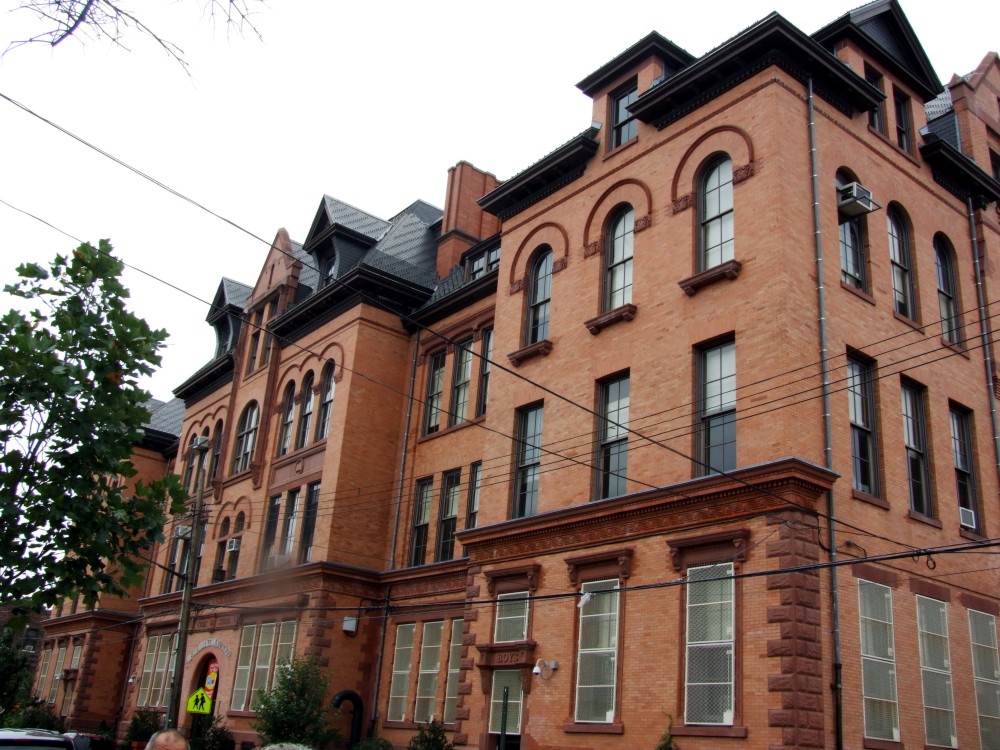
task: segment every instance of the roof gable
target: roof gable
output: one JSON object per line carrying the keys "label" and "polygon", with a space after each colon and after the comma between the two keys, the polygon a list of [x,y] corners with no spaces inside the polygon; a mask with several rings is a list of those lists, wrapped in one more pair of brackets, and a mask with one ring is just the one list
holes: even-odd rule
{"label": "roof gable", "polygon": [[227,312],[237,312],[243,310],[251,296],[254,288],[223,276],[220,283],[205,321],[212,323]]}
{"label": "roof gable", "polygon": [[274,290],[283,285],[294,285],[298,278],[302,263],[295,258],[294,245],[290,238],[286,229],[280,228],[276,234],[262,267],[250,299],[255,302],[266,297]]}
{"label": "roof gable", "polygon": [[668,76],[694,61],[695,57],[657,32],[653,31],[579,82],[576,86],[586,95],[592,97],[601,89],[608,85],[651,56],[660,59],[664,64],[665,69],[663,75]]}

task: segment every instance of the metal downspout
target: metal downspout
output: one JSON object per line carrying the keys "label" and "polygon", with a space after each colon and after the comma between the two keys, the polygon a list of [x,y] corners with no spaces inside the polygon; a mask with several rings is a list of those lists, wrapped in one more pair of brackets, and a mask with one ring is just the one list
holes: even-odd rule
{"label": "metal downspout", "polygon": [[995,459],[995,464],[1000,474],[1000,427],[998,423],[997,407],[993,379],[993,369],[991,345],[987,320],[980,256],[975,224],[974,208],[971,196],[967,200],[968,216],[976,282],[978,312],[980,325],[980,335],[982,340],[991,418]]}
{"label": "metal downspout", "polygon": [[[407,457],[409,436],[414,400],[414,392],[421,331],[418,329],[414,345],[404,430],[404,438],[400,458],[400,466],[392,540],[389,570],[395,570],[396,552]],[[391,584],[387,585],[381,620],[373,696],[371,704],[371,726],[375,726],[378,718],[378,697],[380,689],[381,675],[387,631]]]}
{"label": "metal downspout", "polygon": [[[830,397],[829,362],[825,297],[822,236],[821,232],[818,164],[817,162],[813,81],[811,75],[808,81],[809,144],[812,179],[814,234],[817,279],[817,288],[824,431],[824,451],[826,467],[833,470],[832,435]],[[830,576],[834,682],[835,738],[837,750],[843,750],[842,666],[839,615],[838,577],[836,564],[829,567]],[[827,495],[827,506],[828,554],[831,564],[837,561],[836,529],[834,521],[836,508],[833,490],[828,490]]]}

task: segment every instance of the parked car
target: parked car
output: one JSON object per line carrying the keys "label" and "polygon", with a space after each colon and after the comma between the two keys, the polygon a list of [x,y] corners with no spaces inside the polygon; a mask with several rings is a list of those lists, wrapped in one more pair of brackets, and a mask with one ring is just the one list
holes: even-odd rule
{"label": "parked car", "polygon": [[49,730],[37,729],[0,729],[0,750],[20,750],[27,748],[34,750],[83,750],[76,747],[72,739],[60,733]]}

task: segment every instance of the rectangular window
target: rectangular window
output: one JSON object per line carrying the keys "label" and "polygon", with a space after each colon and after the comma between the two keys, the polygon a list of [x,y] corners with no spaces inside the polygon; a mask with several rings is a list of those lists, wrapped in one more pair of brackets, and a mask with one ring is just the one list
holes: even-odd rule
{"label": "rectangular window", "polygon": [[432,496],[432,482],[430,478],[418,480],[416,487],[414,503],[414,518],[411,539],[410,565],[413,566],[425,564],[428,539],[428,529]]}
{"label": "rectangular window", "polygon": [[425,409],[423,431],[425,435],[437,432],[441,425],[441,405],[444,385],[445,351],[439,351],[429,358],[427,370],[427,382],[425,402]]}
{"label": "rectangular window", "polygon": [[635,117],[628,111],[628,107],[637,100],[638,92],[637,82],[633,80],[624,88],[612,95],[612,149],[620,146],[636,136],[637,128]]}
{"label": "rectangular window", "polygon": [[404,721],[406,709],[412,659],[415,624],[397,625],[388,708],[386,717],[388,721]]}
{"label": "rectangular window", "polygon": [[601,420],[599,435],[598,458],[598,499],[617,497],[626,493],[626,479],[628,448],[628,434],[630,391],[630,377],[626,375],[600,384],[600,408]]}
{"label": "rectangular window", "polygon": [[484,416],[487,412],[489,385],[491,365],[491,360],[493,352],[493,329],[489,328],[483,331],[482,338],[482,346],[480,362],[480,368],[476,415],[478,417]]}
{"label": "rectangular window", "polygon": [[503,707],[505,690],[507,693],[507,706],[505,727],[507,735],[520,735],[521,711],[523,699],[523,693],[521,685],[521,672],[518,668],[510,670],[494,670],[491,696],[489,732],[498,735],[504,727],[504,716]]}
{"label": "rectangular window", "polygon": [[986,748],[1000,747],[1000,658],[998,658],[998,647],[996,619],[993,615],[968,609],[973,669],[976,695],[981,747]]}
{"label": "rectangular window", "polygon": [[246,699],[249,688],[251,667],[253,662],[254,646],[256,634],[256,625],[245,625],[242,630],[233,691],[231,699],[231,711],[243,711],[246,704]]}
{"label": "rectangular window", "polygon": [[711,565],[687,568],[685,697],[685,724],[732,725],[735,707],[735,687],[734,683],[735,653],[734,631],[735,623],[735,592],[732,563],[720,563]]}
{"label": "rectangular window", "polygon": [[862,678],[865,737],[899,742],[899,723],[894,650],[894,633],[892,609],[892,590],[887,586],[859,579],[858,583]]}
{"label": "rectangular window", "polygon": [[278,623],[273,622],[244,626],[242,630],[230,709],[234,711],[255,710],[263,693],[272,688],[274,677],[279,668],[290,663],[294,655],[294,648],[297,631],[297,621],[292,620]]}
{"label": "rectangular window", "polygon": [[869,292],[867,278],[867,262],[864,244],[864,219],[860,216],[851,216],[841,213],[839,217],[839,238],[842,272],[842,281],[849,286],[864,292]]}
{"label": "rectangular window", "polygon": [[430,722],[434,717],[435,699],[441,662],[443,621],[424,623],[422,631],[421,650],[414,710],[414,721],[420,723]]}
{"label": "rectangular window", "polygon": [[449,645],[448,666],[443,713],[443,723],[450,724],[455,723],[456,715],[462,646],[462,640],[464,620],[457,619],[452,621]]}
{"label": "rectangular window", "polygon": [[912,153],[912,121],[910,109],[910,98],[894,87],[893,95],[897,145],[906,152]]}
{"label": "rectangular window", "polygon": [[263,318],[263,310],[258,310],[255,314],[251,327],[251,333],[247,351],[247,361],[246,374],[250,374],[256,369],[256,365]]}
{"label": "rectangular window", "polygon": [[902,400],[903,430],[907,464],[910,507],[915,512],[927,516],[933,516],[930,487],[929,464],[927,458],[926,425],[923,406],[924,390],[912,383],[904,383],[901,388]]}
{"label": "rectangular window", "polygon": [[451,560],[454,556],[455,536],[457,528],[457,520],[461,482],[461,469],[445,472],[443,476],[441,495],[440,514],[436,561],[443,561]]}
{"label": "rectangular window", "polygon": [[472,355],[471,349],[473,340],[469,339],[456,345],[449,418],[449,427],[466,422],[467,418],[471,377]]}
{"label": "rectangular window", "polygon": [[701,426],[701,473],[708,474],[729,471],[736,468],[736,373],[735,342],[732,341],[701,351],[701,391],[700,396],[702,407]]}
{"label": "rectangular window", "polygon": [[[869,111],[869,126],[881,134],[885,134],[885,117],[884,102],[880,102],[875,108]],[[865,80],[879,91],[884,93],[883,77],[879,72],[865,65]]]}
{"label": "rectangular window", "polygon": [[298,558],[299,564],[311,563],[314,557],[313,547],[321,484],[316,482],[308,485],[299,547]]}
{"label": "rectangular window", "polygon": [[286,498],[281,537],[278,554],[285,560],[290,559],[294,545],[294,540],[299,513],[299,501],[300,489],[296,488],[288,491]]}
{"label": "rectangular window", "polygon": [[979,530],[978,498],[975,479],[971,437],[971,416],[969,412],[952,404],[950,411],[950,430],[952,443],[958,505],[961,526],[975,531]]}
{"label": "rectangular window", "polygon": [[580,609],[575,720],[580,722],[610,723],[614,721],[616,692],[619,603],[618,580],[605,580],[582,583],[581,590],[586,602]]}
{"label": "rectangular window", "polygon": [[45,687],[45,683],[48,675],[48,671],[52,656],[53,649],[50,647],[45,650],[42,655],[39,670],[36,690],[36,694],[42,694]]}
{"label": "rectangular window", "polygon": [[853,470],[853,489],[874,496],[879,493],[874,400],[874,367],[871,362],[849,357],[847,364],[847,389],[849,400],[849,415],[851,426]]}
{"label": "rectangular window", "polygon": [[176,633],[150,637],[148,643],[137,705],[153,707],[167,705],[169,698],[173,676],[178,638]]}
{"label": "rectangular window", "polygon": [[281,507],[281,496],[277,495],[270,498],[265,522],[263,552],[261,562],[262,571],[272,564],[272,559],[275,552],[275,545],[278,529]]}
{"label": "rectangular window", "polygon": [[528,624],[528,619],[530,611],[530,599],[527,591],[502,593],[497,596],[494,638],[495,643],[513,642],[527,640]]}
{"label": "rectangular window", "polygon": [[[273,334],[265,331],[265,339],[260,364],[262,367],[268,364],[273,343]],[[274,300],[268,304],[265,326],[274,318],[277,304]]]}
{"label": "rectangular window", "polygon": [[466,528],[475,528],[477,524],[480,497],[482,465],[480,461],[470,465],[469,486],[469,494],[468,499]]}
{"label": "rectangular window", "polygon": [[916,599],[925,723],[925,742],[929,745],[949,747],[957,747],[947,619],[947,610],[945,602],[917,595]]}
{"label": "rectangular window", "polygon": [[469,270],[470,280],[474,280],[482,277],[487,273],[495,270],[499,267],[500,251],[500,246],[495,246],[469,259]]}
{"label": "rectangular window", "polygon": [[61,680],[61,674],[64,667],[66,649],[66,645],[60,645],[57,652],[56,660],[53,666],[53,678],[48,692],[47,702],[54,703],[56,698],[58,687]]}
{"label": "rectangular window", "polygon": [[254,711],[260,699],[261,694],[270,687],[271,668],[275,641],[276,629],[275,623],[264,623],[260,625],[256,657],[253,670],[249,710]]}
{"label": "rectangular window", "polygon": [[517,518],[531,516],[537,513],[541,455],[541,445],[543,421],[543,405],[539,405],[518,410],[518,418],[516,456],[516,466],[514,488],[515,495],[514,500],[513,517]]}

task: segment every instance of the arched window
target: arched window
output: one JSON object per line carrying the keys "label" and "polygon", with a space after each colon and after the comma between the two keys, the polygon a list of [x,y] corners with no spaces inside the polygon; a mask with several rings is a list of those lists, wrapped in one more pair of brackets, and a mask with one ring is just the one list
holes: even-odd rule
{"label": "arched window", "polygon": [[219,536],[222,538],[228,537],[230,532],[230,520],[227,516],[222,522]]}
{"label": "arched window", "polygon": [[943,235],[937,234],[934,239],[935,260],[936,264],[939,307],[941,322],[941,338],[948,343],[958,346],[962,344],[963,338],[957,296],[957,289],[954,265],[954,255],[949,242]]}
{"label": "arched window", "polygon": [[190,492],[192,491],[192,483],[197,455],[198,451],[195,448],[198,439],[197,435],[193,433],[190,438],[187,448],[187,462],[183,479],[183,487]]}
{"label": "arched window", "polygon": [[231,474],[236,474],[249,469],[251,462],[256,439],[259,417],[259,409],[256,401],[252,401],[244,409],[239,421],[234,451]]}
{"label": "arched window", "polygon": [[551,285],[553,254],[551,248],[547,246],[543,246],[538,253],[531,267],[529,278],[529,305],[526,332],[526,344],[533,344],[546,339],[548,335],[550,312]]}
{"label": "arched window", "polygon": [[[851,215],[839,210],[838,215],[842,283],[869,294],[867,252],[865,246],[865,213]],[[836,174],[837,197],[839,202],[839,189],[857,180],[843,170]]]}
{"label": "arched window", "polygon": [[303,380],[301,395],[301,401],[298,426],[295,441],[295,449],[297,450],[303,447],[307,444],[312,425],[313,405],[314,398],[313,389],[313,377],[310,372]]}
{"label": "arched window", "polygon": [[325,367],[322,376],[319,408],[317,417],[316,440],[324,440],[328,435],[335,388],[334,374],[335,362],[330,362]]}
{"label": "arched window", "polygon": [[224,424],[222,420],[218,420],[215,426],[214,433],[212,439],[212,451],[209,469],[209,478],[214,478],[217,474],[221,456]]}
{"label": "arched window", "polygon": [[295,386],[294,382],[289,382],[286,387],[283,402],[281,414],[281,420],[277,445],[277,456],[283,456],[290,450],[292,429],[294,418],[294,398]]}
{"label": "arched window", "polygon": [[699,190],[699,203],[701,270],[708,269],[734,259],[733,186],[733,172],[731,159],[724,154],[710,161],[702,174]]}
{"label": "arched window", "polygon": [[912,320],[916,320],[913,279],[911,268],[911,255],[909,234],[903,217],[896,209],[891,208],[887,214],[892,280],[894,299],[894,308],[897,313]]}
{"label": "arched window", "polygon": [[609,311],[630,303],[632,298],[634,209],[630,206],[625,206],[616,213],[609,224],[605,257],[606,266],[604,304],[605,311]]}
{"label": "arched window", "polygon": [[240,533],[244,530],[245,524],[245,515],[242,511],[237,514],[236,518],[235,523],[234,533]]}

